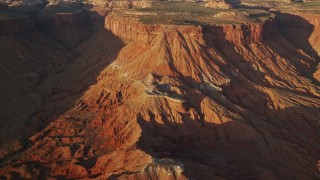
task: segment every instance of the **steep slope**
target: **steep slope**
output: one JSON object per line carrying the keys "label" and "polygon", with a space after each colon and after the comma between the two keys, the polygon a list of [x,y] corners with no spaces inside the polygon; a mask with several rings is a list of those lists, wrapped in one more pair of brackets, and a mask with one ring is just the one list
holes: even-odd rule
{"label": "steep slope", "polygon": [[[71,63],[76,56],[77,58],[77,53],[70,49],[76,43],[69,40],[76,39],[82,41],[88,37],[91,32],[83,24],[75,23],[75,14],[73,18],[65,14],[64,18],[68,23],[67,30],[60,26],[64,23],[60,22],[59,30],[66,32],[69,28],[73,30],[73,34],[69,34],[68,39],[63,39],[65,43],[61,43],[61,38],[55,33],[48,35],[48,33],[39,29],[39,21],[31,17],[9,21],[0,21],[1,30],[0,34],[1,42],[0,44],[1,82],[0,120],[1,118],[0,157],[1,159],[20,149],[27,144],[26,138],[39,131],[42,126],[46,126],[54,114],[59,114],[65,111],[68,106],[61,105],[42,117],[36,117],[39,112],[43,111],[45,106],[58,89],[47,91],[43,91],[38,87],[48,76],[52,76],[65,70],[66,66]],[[49,27],[57,28],[54,23]],[[60,18],[64,15],[59,15]],[[55,84],[50,85],[55,87]]]}
{"label": "steep slope", "polygon": [[[320,35],[318,30],[320,27],[320,16],[317,14],[308,14],[299,13],[295,14],[285,14],[281,16],[279,23],[279,32],[293,44],[298,48],[302,49],[310,54],[314,56],[318,56],[320,52],[320,46],[319,39]],[[319,81],[320,77],[320,66],[317,66],[313,77]]]}
{"label": "steep slope", "polygon": [[[57,178],[146,179],[234,179],[240,177],[244,179],[320,179],[318,167],[319,155],[319,120],[320,112],[319,87],[309,74],[317,64],[316,55],[298,48],[278,33],[277,20],[271,18],[263,22],[233,25],[227,24],[208,26],[146,25],[133,18],[127,18],[111,13],[106,16],[105,27],[109,32],[101,30],[97,32],[77,49],[79,56],[60,73],[47,77],[37,86],[40,91],[49,93],[49,101],[34,119],[40,119],[44,115],[63,104],[68,104],[62,113],[50,118],[51,123],[43,130],[29,138],[29,146],[13,156],[3,159],[2,175],[6,177],[40,178],[47,177]],[[318,47],[317,41],[310,46]]]}
{"label": "steep slope", "polygon": [[38,83],[42,81],[48,75],[60,72],[63,68],[63,65],[67,63],[74,55],[59,44],[48,38],[43,33],[37,32],[29,32],[27,31],[25,36],[1,36],[1,58],[1,103],[0,113],[1,121],[1,138],[0,143],[1,149],[0,158],[7,154],[6,150],[10,151],[20,149],[22,145],[18,140],[23,137],[26,138],[24,134],[28,134],[27,137],[34,133],[31,127],[28,126],[29,119],[45,101],[43,96],[35,89]]}

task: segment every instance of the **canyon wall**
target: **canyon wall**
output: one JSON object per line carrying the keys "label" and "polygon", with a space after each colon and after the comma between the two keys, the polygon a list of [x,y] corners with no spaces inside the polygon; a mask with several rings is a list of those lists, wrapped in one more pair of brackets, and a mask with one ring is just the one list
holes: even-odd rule
{"label": "canyon wall", "polygon": [[248,24],[234,24],[236,25],[229,24],[206,26],[190,26],[174,25],[154,24],[152,25],[140,23],[138,19],[128,17],[124,17],[118,16],[114,14],[108,14],[105,19],[105,25],[106,29],[112,32],[118,37],[142,42],[149,44],[160,34],[168,29],[175,29],[183,34],[188,34],[192,38],[201,38],[205,37],[207,41],[216,44],[224,44],[227,42],[231,43],[235,45],[247,45],[251,43],[255,43],[262,42],[269,39],[277,33],[277,24],[275,19],[271,18],[266,21]]}
{"label": "canyon wall", "polygon": [[89,14],[82,12],[77,13],[64,13],[48,14],[44,14],[40,13],[34,17],[27,17],[19,19],[8,20],[4,20],[0,21],[0,36],[16,36],[25,34],[29,34],[33,32],[41,31],[46,33],[52,38],[68,47],[74,47],[85,39],[89,37],[92,31],[90,18]]}
{"label": "canyon wall", "polygon": [[91,34],[92,30],[92,26],[89,14],[84,12],[78,12],[76,13],[57,13],[52,15],[40,14],[37,18],[37,24],[38,28],[45,32],[53,38],[59,41],[68,47],[74,47],[84,40],[88,38]]}
{"label": "canyon wall", "polygon": [[45,14],[40,14],[37,18],[37,22],[39,25],[39,26],[47,28],[71,28],[74,26],[85,26],[88,21],[88,14],[83,12],[79,12],[77,13],[65,13]]}
{"label": "canyon wall", "polygon": [[319,33],[320,25],[320,15],[318,14],[305,14],[299,13],[297,15],[303,18],[310,23],[313,27],[312,32],[311,30],[310,37],[308,39],[309,42],[314,49],[320,54],[320,31]]}
{"label": "canyon wall", "polygon": [[279,15],[278,25],[279,27],[278,29],[282,36],[286,38],[296,46],[299,48],[303,49],[308,52],[308,51],[315,50],[320,53],[320,45],[319,41],[320,35],[319,31],[320,25],[320,15],[312,14],[300,13],[294,14],[284,13]]}
{"label": "canyon wall", "polygon": [[316,14],[298,13],[293,14],[285,13],[279,15],[278,25],[279,33],[294,45],[298,48],[304,50],[308,54],[318,60],[313,70],[313,76],[319,83],[320,79],[320,63],[319,65],[320,55],[320,15]]}
{"label": "canyon wall", "polygon": [[37,30],[36,25],[34,18],[30,17],[26,18],[25,18],[13,20],[0,20],[0,36],[9,36],[21,34],[33,32]]}
{"label": "canyon wall", "polygon": [[216,26],[203,27],[203,31],[208,40],[212,41],[213,45],[215,43],[218,45],[224,42],[228,42],[238,46],[243,45],[248,45],[252,43],[261,43],[273,37],[277,32],[276,19],[271,18],[262,22],[251,23],[249,24],[234,24],[236,25],[229,24],[225,24],[220,26],[214,25]]}

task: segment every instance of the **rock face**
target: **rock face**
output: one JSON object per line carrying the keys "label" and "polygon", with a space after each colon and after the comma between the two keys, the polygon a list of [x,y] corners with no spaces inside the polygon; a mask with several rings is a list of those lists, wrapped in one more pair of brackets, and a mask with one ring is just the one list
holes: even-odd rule
{"label": "rock face", "polygon": [[111,1],[106,3],[106,7],[109,8],[114,9],[112,8],[119,9],[130,9],[134,7],[139,8],[144,8],[151,7],[153,5],[154,1],[128,1],[122,0],[124,1]]}
{"label": "rock face", "polygon": [[134,6],[133,5],[131,1],[109,1],[111,2],[107,2],[106,5],[107,8],[117,8],[126,9],[130,9]]}
{"label": "rock face", "polygon": [[152,7],[154,3],[154,1],[149,1],[151,0],[147,1],[149,0],[137,0],[139,1],[134,1],[132,2],[134,7],[143,8],[145,8]]}
{"label": "rock face", "polygon": [[33,32],[37,30],[34,19],[30,17],[31,18],[26,18],[14,20],[7,21],[7,20],[0,21],[0,36],[7,36],[21,34]]}
{"label": "rock face", "polygon": [[37,19],[37,24],[39,28],[43,31],[47,33],[52,37],[60,41],[65,45],[70,47],[74,47],[85,39],[89,37],[91,33],[91,29],[90,29],[92,25],[87,14],[83,12],[78,12],[80,13],[59,13],[52,15],[40,15]]}
{"label": "rock face", "polygon": [[231,9],[232,7],[232,5],[228,3],[224,0],[210,0],[212,1],[208,1],[205,5],[205,7],[208,7],[216,9]]}
{"label": "rock face", "polygon": [[[320,52],[320,33],[318,29],[320,28],[320,16],[313,14],[303,14],[284,14],[280,17],[278,22],[279,28],[279,32],[297,47],[307,52],[313,56],[319,56]],[[314,78],[319,81],[320,77],[319,75],[320,73],[319,67],[315,67]],[[319,57],[318,60],[319,62]]]}
{"label": "rock face", "polygon": [[204,35],[208,37],[208,41],[216,42],[220,44],[226,41],[231,43],[235,45],[248,45],[252,43],[261,43],[271,38],[276,34],[277,30],[276,22],[274,19],[270,19],[260,23],[245,24],[241,24],[233,25],[229,24],[221,26],[207,27],[203,28]]}
{"label": "rock face", "polygon": [[[12,178],[51,178],[148,179],[236,179],[240,177],[244,179],[320,179],[318,164],[319,158],[319,119],[320,113],[319,86],[310,75],[316,66],[318,57],[305,49],[298,49],[288,36],[283,35],[283,29],[287,27],[286,20],[270,19],[257,23],[234,25],[227,24],[206,26],[146,25],[133,18],[124,17],[111,13],[106,16],[103,30],[101,24],[94,24],[94,33],[89,39],[77,47],[70,48],[72,53],[77,54],[68,65],[59,65],[63,70],[47,76],[27,91],[39,97],[40,105],[17,119],[25,117],[32,124],[33,130],[20,138],[21,142],[27,142],[2,156],[1,177]],[[56,54],[67,58],[67,54],[61,47]],[[318,47],[316,42],[305,47]],[[16,117],[8,113],[6,119]],[[14,87],[8,87],[3,89],[8,92]],[[15,114],[19,114],[22,108],[17,108]],[[14,144],[15,140],[9,141],[5,144]],[[22,45],[25,39],[18,39]],[[11,108],[1,110],[1,114]],[[13,67],[9,72],[15,72]],[[27,103],[17,101],[23,105]]]}
{"label": "rock face", "polygon": [[[292,43],[298,47],[307,51],[311,49],[312,48],[318,52],[320,52],[319,37],[319,32],[316,30],[320,28],[320,17],[319,15],[309,14],[282,14],[279,19],[278,23],[279,25],[280,33],[288,39],[290,39]],[[297,34],[298,31],[302,34],[298,37],[293,37]]]}
{"label": "rock face", "polygon": [[17,36],[25,34],[31,34],[29,33],[40,31],[38,30],[44,31],[57,40],[61,40],[64,45],[69,46],[74,46],[90,35],[90,28],[91,24],[89,20],[89,16],[85,13],[82,12],[78,13],[59,13],[51,15],[39,15],[36,19],[32,17],[27,17],[18,19],[10,20],[4,20],[0,21],[0,36]]}
{"label": "rock face", "polygon": [[[190,34],[190,38],[204,38],[200,36],[206,36],[208,42],[214,42],[218,44],[228,42],[234,45],[247,45],[253,43],[260,43],[264,41],[269,39],[275,35],[277,31],[277,24],[275,19],[271,18],[267,20],[262,22],[249,24],[241,24],[231,25],[233,24],[216,25],[204,27],[199,26],[197,27],[193,26],[189,26],[171,25],[170,28],[174,27],[180,32],[184,34]],[[141,24],[137,19],[133,19],[128,17],[126,18],[113,14],[109,14],[105,20],[105,27],[114,34],[119,37],[127,39],[136,40],[149,44],[162,32],[169,28],[167,25],[149,25]]]}

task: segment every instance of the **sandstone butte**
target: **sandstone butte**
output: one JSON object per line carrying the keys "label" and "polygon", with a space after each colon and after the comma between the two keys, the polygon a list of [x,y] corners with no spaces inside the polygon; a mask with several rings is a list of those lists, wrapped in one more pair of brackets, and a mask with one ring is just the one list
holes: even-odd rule
{"label": "sandstone butte", "polygon": [[105,17],[95,13],[80,12],[76,13],[65,13],[0,22],[0,168],[0,179],[227,179],[320,179],[319,167],[320,155],[320,69],[318,65],[320,48],[320,14],[278,13],[276,17],[259,22],[202,26],[162,24],[145,24],[133,17],[125,17],[111,11]]}

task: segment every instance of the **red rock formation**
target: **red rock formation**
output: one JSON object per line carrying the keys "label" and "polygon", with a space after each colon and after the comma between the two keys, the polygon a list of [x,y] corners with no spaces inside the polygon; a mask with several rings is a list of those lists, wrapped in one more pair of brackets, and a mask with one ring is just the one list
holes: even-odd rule
{"label": "red rock formation", "polygon": [[309,38],[308,39],[308,40],[314,49],[318,52],[320,52],[319,38],[320,34],[320,33],[316,30],[320,28],[320,15],[310,14],[298,14],[296,15],[300,16],[310,23],[313,27],[313,29]]}
{"label": "red rock formation", "polygon": [[[320,44],[319,41],[320,34],[318,30],[320,27],[320,15],[299,13],[297,14],[284,14],[280,16],[279,24],[280,28],[280,33],[297,47],[302,49],[313,57],[317,57],[318,61],[319,61]],[[319,72],[319,67],[315,67],[314,78],[319,81],[320,77],[319,75],[320,71]]]}
{"label": "red rock formation", "polygon": [[64,71],[44,79],[39,88],[49,96],[46,103],[33,119],[41,119],[51,111],[65,104],[64,111],[50,118],[50,124],[29,138],[30,144],[15,155],[3,160],[2,174],[6,177],[39,178],[49,177],[119,179],[233,179],[237,178],[268,179],[276,178],[285,179],[316,179],[320,177],[318,169],[319,151],[319,130],[318,118],[320,114],[319,87],[307,73],[313,69],[316,63],[316,58],[306,51],[297,49],[293,44],[279,34],[275,20],[271,19],[264,22],[245,25],[220,25],[206,27],[194,26],[160,25],[145,25],[134,19],[109,14],[106,18],[105,27],[109,32],[99,31],[75,51],[80,55]]}
{"label": "red rock formation", "polygon": [[[202,35],[207,36],[207,41],[214,41],[217,43],[221,43],[226,40],[236,45],[247,45],[254,42],[256,43],[261,42],[270,38],[276,34],[277,30],[276,21],[273,19],[269,19],[265,21],[249,24],[238,24],[234,25],[230,24],[217,25],[205,27],[197,26],[192,26],[170,25],[170,28],[174,27],[183,34],[190,34],[191,38],[201,38]],[[132,40],[136,40],[142,42],[149,43],[155,39],[157,35],[164,31],[168,28],[168,25],[158,25],[160,24],[150,25],[142,24],[136,19],[125,17],[118,16],[114,14],[109,14],[105,20],[105,27],[110,31],[119,37]]]}

